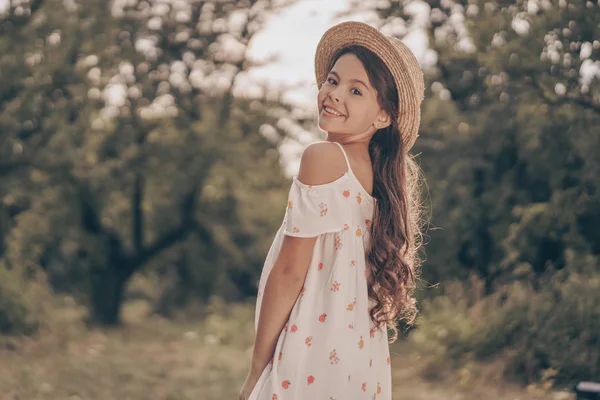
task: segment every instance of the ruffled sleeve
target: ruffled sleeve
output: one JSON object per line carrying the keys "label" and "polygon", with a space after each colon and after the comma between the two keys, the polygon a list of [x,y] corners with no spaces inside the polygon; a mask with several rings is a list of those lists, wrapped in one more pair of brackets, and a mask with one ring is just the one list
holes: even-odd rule
{"label": "ruffled sleeve", "polygon": [[308,185],[300,182],[295,176],[289,192],[287,208],[284,221],[284,233],[289,236],[302,237],[315,237],[321,234],[335,232],[343,230],[345,225],[350,224],[351,213],[349,195],[348,191],[343,185],[339,184],[340,179],[331,183],[320,185]]}

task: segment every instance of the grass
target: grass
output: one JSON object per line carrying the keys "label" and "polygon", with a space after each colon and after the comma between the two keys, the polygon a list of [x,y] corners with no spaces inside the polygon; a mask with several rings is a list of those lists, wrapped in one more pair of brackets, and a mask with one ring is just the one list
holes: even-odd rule
{"label": "grass", "polygon": [[[66,307],[56,310],[52,325],[36,338],[4,339],[0,341],[0,400],[59,400],[126,399],[136,400],[237,399],[237,393],[247,373],[253,336],[253,305],[227,307],[217,302],[208,318],[201,323],[171,322],[158,317],[146,317],[148,306],[142,302],[132,302],[124,308],[124,327],[107,330],[87,330],[81,321],[84,310],[74,307]],[[391,346],[395,400],[449,400],[476,399],[497,400],[570,399],[567,395],[544,393],[517,387],[498,379],[497,366],[475,366],[469,370],[451,371],[433,381],[424,379],[420,363],[421,357],[413,352],[409,342],[401,341]]]}

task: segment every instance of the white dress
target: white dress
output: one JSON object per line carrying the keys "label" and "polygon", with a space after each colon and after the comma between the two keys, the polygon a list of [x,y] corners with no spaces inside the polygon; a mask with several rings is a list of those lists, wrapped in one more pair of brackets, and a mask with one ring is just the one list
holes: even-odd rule
{"label": "white dress", "polygon": [[387,331],[385,327],[380,330],[375,329],[368,312],[373,303],[368,300],[365,261],[365,251],[370,236],[369,232],[375,201],[364,189],[353,173],[342,146],[337,143],[344,154],[349,170],[335,181],[322,185],[305,185],[294,176],[284,220],[275,237],[267,256],[259,282],[255,319],[255,331],[258,326],[263,291],[269,274],[278,255],[284,235],[300,237],[317,237],[304,285],[294,305],[289,318],[278,339],[273,358],[263,371],[248,400],[347,400],[372,399],[391,400],[391,371]]}

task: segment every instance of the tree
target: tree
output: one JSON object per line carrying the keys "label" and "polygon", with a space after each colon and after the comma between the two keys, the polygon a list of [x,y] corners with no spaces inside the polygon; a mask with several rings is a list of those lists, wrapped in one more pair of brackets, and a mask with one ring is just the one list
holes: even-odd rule
{"label": "tree", "polygon": [[[280,173],[277,143],[258,134],[259,126],[277,121],[276,110],[286,108],[276,101],[235,99],[231,91],[236,76],[250,66],[245,57],[245,47],[262,22],[265,11],[282,5],[268,1],[122,2],[91,1],[84,4],[48,0],[32,3],[29,9],[12,8],[3,16],[0,48],[6,56],[1,59],[2,79],[7,79],[0,92],[0,126],[4,133],[0,147],[0,173],[5,177],[2,188],[15,215],[6,242],[5,260],[9,266],[43,266],[56,290],[71,290],[90,302],[90,322],[111,325],[119,323],[119,312],[128,279],[176,244],[191,238],[202,244],[206,259],[235,247],[242,259],[264,234],[256,225],[273,223],[271,214],[250,222],[242,205],[260,196],[239,191],[263,188],[280,197],[286,182]],[[225,271],[233,275],[244,261],[240,259]],[[14,72],[9,82],[4,70]]]}

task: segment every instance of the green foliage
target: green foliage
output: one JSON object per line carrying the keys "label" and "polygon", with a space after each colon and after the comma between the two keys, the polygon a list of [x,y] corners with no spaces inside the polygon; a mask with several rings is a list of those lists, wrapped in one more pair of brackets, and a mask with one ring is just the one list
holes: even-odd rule
{"label": "green foliage", "polygon": [[0,262],[0,335],[30,335],[35,333],[43,325],[48,322],[47,309],[48,303],[51,299],[47,285],[41,273],[34,277],[29,277],[26,279],[20,271],[8,269]]}
{"label": "green foliage", "polygon": [[[480,298],[482,282],[475,279],[470,284],[458,282],[447,282],[444,295],[425,300],[417,328],[409,338],[429,361],[428,374],[440,373],[449,365],[459,368],[474,360],[483,361],[503,360],[505,376],[525,382],[542,381],[547,370],[553,369],[553,382],[561,385],[574,383],[579,380],[594,379],[600,371],[600,278],[596,275],[561,272],[543,278],[542,287],[537,290],[525,282],[517,281],[506,285],[492,295]],[[598,258],[581,257],[569,250],[568,265],[574,269],[584,270],[598,264]]]}

